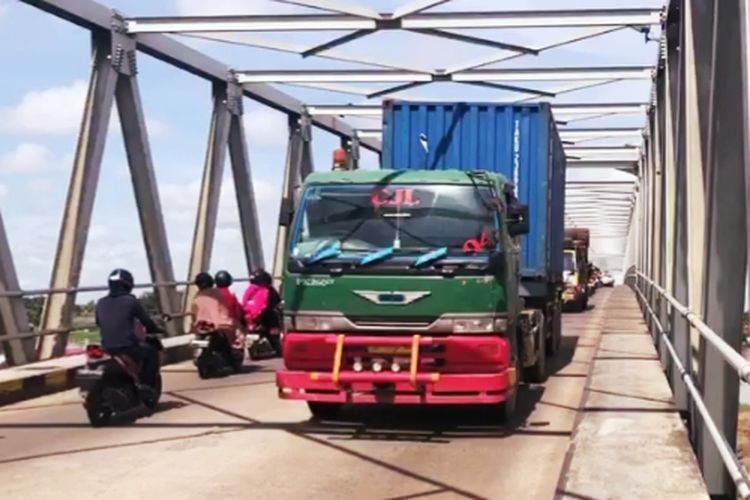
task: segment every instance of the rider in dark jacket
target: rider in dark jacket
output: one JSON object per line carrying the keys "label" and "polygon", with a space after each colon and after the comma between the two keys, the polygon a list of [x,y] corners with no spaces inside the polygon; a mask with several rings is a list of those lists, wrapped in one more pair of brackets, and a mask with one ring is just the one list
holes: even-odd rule
{"label": "rider in dark jacket", "polygon": [[141,367],[141,382],[147,385],[154,385],[159,368],[158,350],[149,345],[141,342],[137,334],[137,321],[150,333],[164,332],[151,318],[136,297],[132,293],[134,282],[132,274],[128,271],[123,269],[115,269],[108,278],[109,294],[97,302],[95,314],[96,323],[100,330],[102,345],[105,351],[112,355],[122,354],[130,357],[139,363]]}

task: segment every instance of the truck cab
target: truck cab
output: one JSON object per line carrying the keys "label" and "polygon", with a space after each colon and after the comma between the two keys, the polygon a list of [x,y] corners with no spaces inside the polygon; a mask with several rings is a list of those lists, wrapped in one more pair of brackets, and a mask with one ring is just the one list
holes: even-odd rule
{"label": "truck cab", "polygon": [[532,378],[543,378],[545,341],[540,312],[526,310],[519,296],[519,236],[528,232],[527,209],[516,201],[511,184],[501,175],[487,172],[399,170],[314,172],[305,181],[292,224],[283,280],[284,316],[284,368],[276,374],[280,397],[307,401],[314,417],[333,416],[343,403],[448,404],[497,404],[506,419],[514,410],[517,384],[525,368]]}
{"label": "truck cab", "polygon": [[563,269],[564,289],[562,297],[564,306],[580,312],[585,311],[588,305],[589,287],[589,272],[590,266],[588,260],[588,238],[589,234],[587,229],[574,228],[565,230],[565,239],[563,261]]}

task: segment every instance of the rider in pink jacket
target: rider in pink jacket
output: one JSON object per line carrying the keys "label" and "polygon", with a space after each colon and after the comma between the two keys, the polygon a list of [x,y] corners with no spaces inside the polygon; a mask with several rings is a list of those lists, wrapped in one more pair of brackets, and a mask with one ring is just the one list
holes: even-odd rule
{"label": "rider in pink jacket", "polygon": [[277,310],[281,300],[278,294],[273,287],[271,276],[263,270],[256,270],[253,274],[250,285],[243,295],[242,306],[245,313],[245,318],[249,329],[257,329],[261,336],[265,337],[277,353],[281,355],[281,347],[279,339],[280,327]]}
{"label": "rider in pink jacket", "polygon": [[251,282],[250,286],[248,287],[243,296],[242,302],[242,306],[245,313],[245,317],[248,325],[255,327],[259,326],[261,317],[268,305],[268,301],[270,293],[269,288],[260,284]]}

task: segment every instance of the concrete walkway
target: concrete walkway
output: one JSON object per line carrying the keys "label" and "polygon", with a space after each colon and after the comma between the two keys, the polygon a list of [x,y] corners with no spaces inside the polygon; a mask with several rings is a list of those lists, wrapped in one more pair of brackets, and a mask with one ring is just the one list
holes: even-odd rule
{"label": "concrete walkway", "polygon": [[687,431],[673,404],[671,392],[633,294],[628,288],[618,287],[613,291],[604,307],[604,314],[598,317],[602,328],[595,334],[587,334],[584,340],[597,346],[591,373],[580,410],[580,421],[571,445],[570,464],[561,480],[560,498],[585,499],[704,499],[708,497],[694,454],[688,440]]}

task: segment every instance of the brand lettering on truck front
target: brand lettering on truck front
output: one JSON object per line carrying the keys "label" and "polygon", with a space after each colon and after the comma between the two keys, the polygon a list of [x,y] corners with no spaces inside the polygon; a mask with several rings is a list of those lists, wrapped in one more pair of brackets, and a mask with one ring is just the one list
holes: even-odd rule
{"label": "brand lettering on truck front", "polygon": [[514,193],[517,199],[518,195],[518,189],[520,174],[520,120],[516,119],[514,122],[513,143],[513,175]]}

